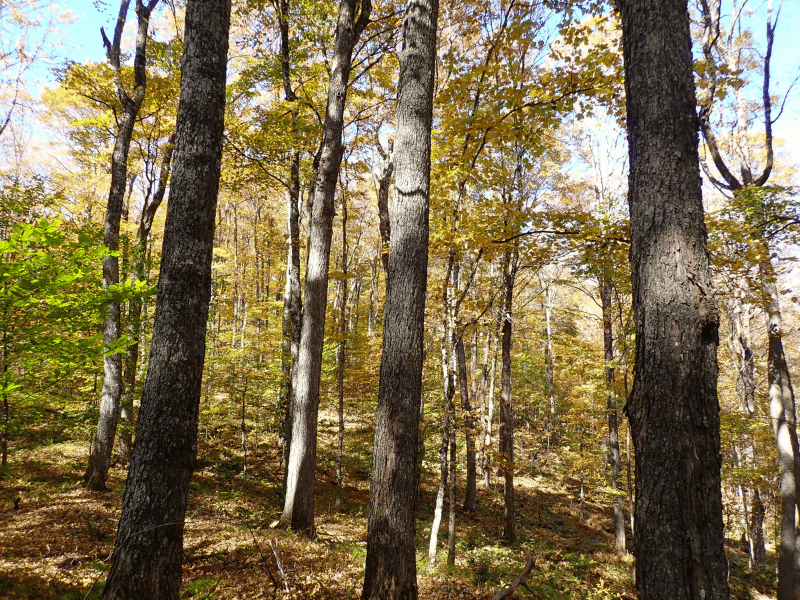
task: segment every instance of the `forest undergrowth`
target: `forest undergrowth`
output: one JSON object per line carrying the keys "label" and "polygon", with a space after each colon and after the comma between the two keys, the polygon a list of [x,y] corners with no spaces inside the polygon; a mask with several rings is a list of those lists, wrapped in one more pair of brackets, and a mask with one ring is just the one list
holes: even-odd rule
{"label": "forest undergrowth", "polygon": [[[226,600],[257,598],[352,599],[360,597],[366,553],[366,526],[372,429],[361,420],[347,421],[345,443],[343,512],[335,511],[335,414],[321,412],[316,495],[317,535],[313,540],[273,527],[282,510],[279,451],[274,433],[251,434],[246,476],[239,432],[230,424],[210,430],[201,424],[197,468],[193,477],[185,530],[182,598]],[[517,542],[510,546],[503,543],[502,483],[494,477],[490,490],[480,486],[477,512],[468,515],[458,508],[456,564],[452,569],[446,566],[447,525],[445,516],[440,533],[438,563],[430,566],[427,551],[436,491],[438,463],[424,463],[417,534],[419,598],[445,600],[464,598],[489,599],[524,567],[523,547],[531,551],[536,561],[528,583],[543,599],[634,600],[633,559],[615,555],[610,504],[587,497],[580,503],[580,480],[564,470],[558,449],[526,455],[524,449],[533,445],[523,428],[518,435],[519,454],[516,481]],[[83,488],[80,481],[88,449],[82,417],[59,411],[55,419],[24,427],[15,442],[10,467],[0,485],[0,598],[66,600],[99,597],[112,553],[126,473],[120,464],[112,470],[108,493],[96,493]],[[774,556],[771,552],[769,567],[755,574],[746,570],[746,554],[732,541],[728,549],[734,598],[760,600],[774,597]],[[533,597],[520,587],[514,598]],[[425,457],[432,461],[437,453],[430,446]]]}

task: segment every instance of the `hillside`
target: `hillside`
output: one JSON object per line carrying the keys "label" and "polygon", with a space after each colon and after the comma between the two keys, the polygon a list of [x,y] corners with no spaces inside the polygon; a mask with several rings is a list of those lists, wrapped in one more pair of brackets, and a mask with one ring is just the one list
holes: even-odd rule
{"label": "hillside", "polygon": [[[318,535],[314,541],[269,526],[280,516],[280,472],[274,435],[261,436],[256,455],[248,457],[247,477],[243,476],[238,434],[233,428],[219,428],[220,437],[205,438],[201,429],[200,463],[193,479],[185,535],[183,597],[224,600],[257,598],[336,599],[358,598],[363,580],[371,429],[356,419],[347,423],[344,513],[335,513],[334,431],[332,414],[321,415],[317,513]],[[524,565],[523,547],[531,550],[536,562],[528,581],[541,599],[634,600],[633,559],[619,559],[614,553],[610,505],[586,489],[584,503],[580,503],[580,481],[564,470],[559,450],[531,455],[524,450],[531,440],[522,429],[516,484],[518,542],[510,548],[499,542],[502,532],[502,487],[498,480],[489,491],[479,486],[478,512],[469,516],[458,509],[456,568],[446,569],[447,524],[444,517],[439,539],[439,564],[431,567],[426,556],[436,490],[433,464],[426,461],[418,525],[418,563],[420,598],[435,600],[466,598],[488,600],[507,582],[511,581]],[[14,451],[10,478],[0,481],[0,598],[61,599],[98,598],[113,545],[124,485],[124,469],[113,468],[109,493],[90,492],[79,485],[88,444],[78,436],[80,420],[63,413],[60,419],[26,427]],[[756,576],[745,573],[746,554],[734,544],[728,545],[734,598],[762,600],[774,597],[774,555],[770,553],[770,567]],[[521,587],[513,597],[533,597]]]}

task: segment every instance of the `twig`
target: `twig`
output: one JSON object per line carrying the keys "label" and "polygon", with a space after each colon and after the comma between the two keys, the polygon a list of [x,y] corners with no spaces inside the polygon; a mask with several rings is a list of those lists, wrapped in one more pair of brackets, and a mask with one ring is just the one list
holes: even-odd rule
{"label": "twig", "polygon": [[278,568],[284,580],[285,588],[286,593],[289,594],[290,592],[287,579],[278,555],[277,550],[277,545],[273,539],[269,540],[272,551],[275,557]]}
{"label": "twig", "polygon": [[258,543],[254,533],[252,529],[249,525],[245,523],[253,538],[255,546],[258,550],[261,557],[262,561],[266,568],[275,589],[279,587],[278,583],[269,567],[265,557]]}

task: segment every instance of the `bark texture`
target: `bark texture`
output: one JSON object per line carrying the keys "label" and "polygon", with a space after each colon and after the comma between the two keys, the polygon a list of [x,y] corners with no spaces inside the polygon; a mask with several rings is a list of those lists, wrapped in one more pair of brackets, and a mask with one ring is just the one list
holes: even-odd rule
{"label": "bark texture", "polygon": [[798,444],[795,398],[782,343],[782,321],[775,273],[771,262],[767,260],[760,265],[760,274],[767,317],[768,339],[768,392],[770,411],[778,449],[781,505],[781,531],[780,554],[778,569],[778,600],[797,600],[800,596],[800,552],[797,546],[796,508],[798,503],[797,481],[800,474],[800,451]]}
{"label": "bark texture", "polygon": [[636,583],[640,596],[649,600],[729,599],[720,488],[720,449],[717,380],[718,313],[710,281],[699,169],[697,121],[687,0],[621,0],[622,19],[630,163],[629,190],[633,303],[637,345],[633,389],[626,406],[635,447],[636,467]]}
{"label": "bark texture", "polygon": [[[142,331],[142,316],[143,304],[141,298],[133,298],[129,301],[128,312],[128,334],[132,342],[128,347],[125,357],[124,373],[125,387],[122,398],[120,415],[121,427],[119,438],[118,455],[120,460],[126,463],[130,460],[133,440],[133,402],[136,386],[136,379],[140,353],[139,342]],[[148,276],[146,259],[149,239],[155,215],[165,196],[171,171],[171,164],[174,147],[175,135],[173,131],[162,149],[160,171],[158,184],[152,199],[146,197],[139,224],[130,275],[132,280],[145,280]]]}
{"label": "bark texture", "polygon": [[[104,221],[104,243],[110,253],[103,260],[103,287],[107,293],[110,287],[119,283],[119,261],[117,256],[109,255],[119,250],[120,225],[127,181],[127,161],[134,125],[145,95],[146,79],[145,69],[147,36],[150,15],[158,0],[152,0],[146,5],[140,0],[136,0],[136,13],[138,21],[134,67],[135,86],[130,93],[124,87],[121,75],[121,38],[129,6],[131,0],[122,0],[112,43],[101,29],[117,93],[122,109],[118,116],[118,127],[112,155],[110,189]],[[123,389],[122,354],[111,350],[121,335],[121,308],[119,302],[109,302],[106,306],[103,331],[104,355],[103,365],[104,369],[98,424],[84,478],[85,485],[94,490],[105,490],[107,477],[120,411],[120,402]]]}
{"label": "bark texture", "polygon": [[335,50],[329,86],[323,139],[311,213],[308,256],[300,342],[297,360],[293,365],[292,382],[293,395],[291,437],[287,467],[285,500],[280,525],[308,535],[314,535],[314,490],[319,394],[326,314],[329,264],[334,212],[334,199],[343,149],[342,140],[344,110],[354,46],[369,21],[371,6],[370,0],[342,0],[338,15]]}
{"label": "bark texture", "polygon": [[411,0],[407,5],[402,27],[403,36],[398,87],[397,130],[394,150],[395,206],[391,218],[391,243],[389,257],[383,343],[368,522],[366,566],[362,600],[416,600],[418,596],[416,580],[416,517],[419,471],[417,462],[419,417],[422,385],[424,314],[427,281],[432,107],[439,0]]}
{"label": "bark texture", "polygon": [[221,162],[230,4],[229,0],[189,0],[187,7],[181,90],[176,126],[176,144],[170,200],[167,213],[151,350],[132,458],[110,572],[103,595],[103,599],[178,599],[180,588],[184,521],[191,473],[196,460],[198,414],[205,349],[206,324],[211,287],[211,266],[216,206]]}

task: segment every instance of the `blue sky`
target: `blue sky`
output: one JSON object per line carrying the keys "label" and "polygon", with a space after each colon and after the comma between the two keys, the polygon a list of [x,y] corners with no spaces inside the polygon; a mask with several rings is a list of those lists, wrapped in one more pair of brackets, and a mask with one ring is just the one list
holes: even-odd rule
{"label": "blue sky", "polygon": [[[99,62],[105,59],[100,30],[102,25],[110,35],[119,7],[119,0],[57,0],[53,4],[63,11],[71,10],[74,22],[63,31],[63,46],[58,52],[63,58],[79,62]],[[800,53],[797,49],[796,31],[800,31],[800,0],[783,0],[781,11],[781,18],[776,35],[772,64],[772,93],[783,95],[792,80],[800,73]],[[775,135],[786,140],[787,148],[795,158],[792,162],[800,165],[800,82],[798,82],[786,104],[783,115],[775,127]],[[751,23],[758,39],[764,39],[764,22],[762,17]],[[756,10],[765,6],[765,0],[750,0],[746,6]],[[131,6],[128,22],[130,28],[134,26],[133,7],[135,0],[131,0]],[[49,78],[47,72],[40,72],[40,83]],[[773,0],[773,4],[776,8],[781,0]]]}

